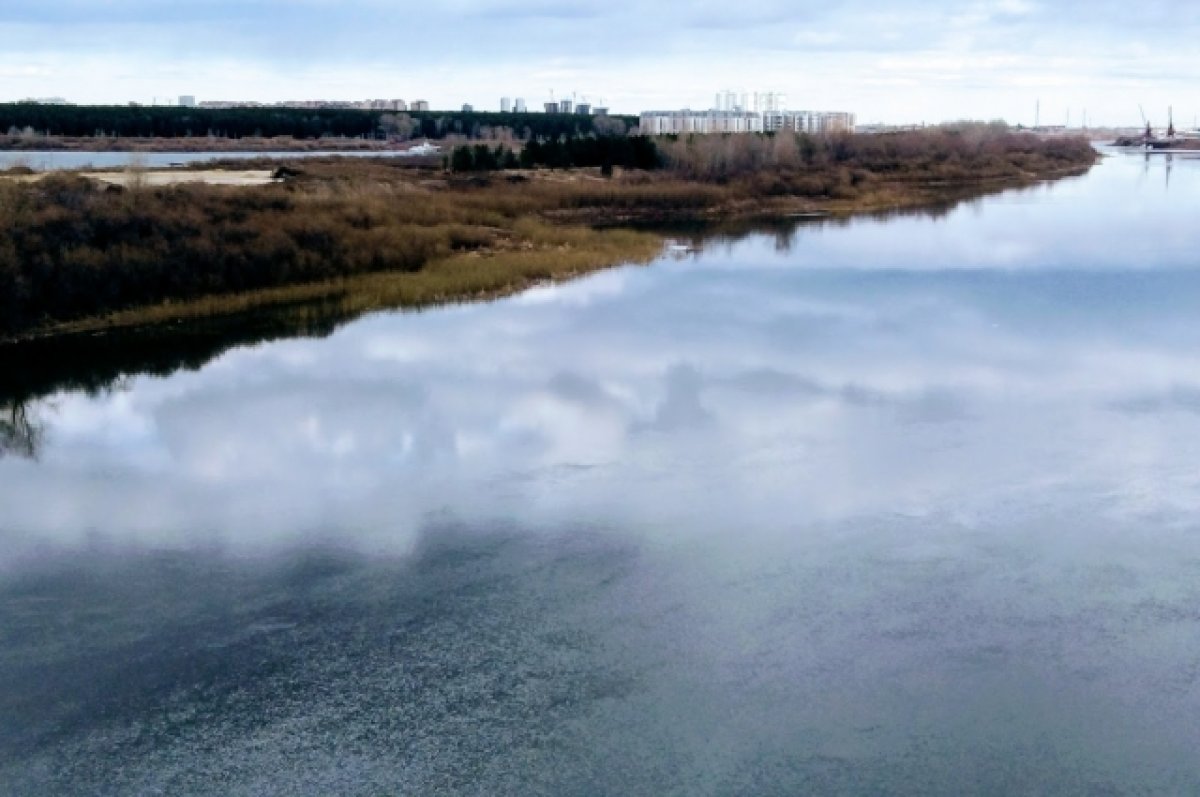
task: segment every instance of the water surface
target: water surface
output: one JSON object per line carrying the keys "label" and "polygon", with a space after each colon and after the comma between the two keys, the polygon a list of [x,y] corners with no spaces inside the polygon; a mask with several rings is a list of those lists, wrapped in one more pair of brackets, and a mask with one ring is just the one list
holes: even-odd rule
{"label": "water surface", "polygon": [[94,168],[163,168],[226,161],[269,159],[274,160],[288,160],[300,158],[324,157],[404,157],[405,153],[397,151],[285,151],[209,152],[155,152],[48,150],[44,151],[0,151],[0,171],[16,167],[27,167],[37,171],[76,170]]}
{"label": "water surface", "polygon": [[46,371],[11,385],[0,462],[0,783],[5,793],[154,794],[1195,794],[1200,777],[1200,333],[1200,161],[1117,157],[1083,178],[963,204],[947,212],[803,225],[707,242],[700,254],[612,271],[493,303],[369,316],[342,326],[313,322],[309,337],[254,342],[254,336],[199,339],[175,360],[162,350],[108,369],[81,357],[76,374]]}

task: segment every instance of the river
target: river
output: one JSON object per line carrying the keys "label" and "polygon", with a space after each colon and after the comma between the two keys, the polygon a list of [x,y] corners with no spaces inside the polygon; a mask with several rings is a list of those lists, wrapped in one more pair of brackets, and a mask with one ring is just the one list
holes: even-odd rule
{"label": "river", "polygon": [[1082,177],[921,214],[790,224],[746,235],[696,238],[697,250],[492,302],[308,324],[297,337],[272,330],[206,338],[182,348],[84,353],[10,385],[0,424],[7,455],[0,458],[0,788],[6,794],[1010,795],[1194,794],[1200,783],[1200,231],[1200,160],[1116,156]]}
{"label": "river", "polygon": [[38,171],[51,171],[126,168],[134,167],[155,169],[211,163],[216,161],[271,160],[287,160],[318,157],[387,158],[406,157],[407,152],[378,150],[285,151],[140,152],[122,151],[45,150],[19,151],[0,151],[0,171],[17,167],[25,167]]}

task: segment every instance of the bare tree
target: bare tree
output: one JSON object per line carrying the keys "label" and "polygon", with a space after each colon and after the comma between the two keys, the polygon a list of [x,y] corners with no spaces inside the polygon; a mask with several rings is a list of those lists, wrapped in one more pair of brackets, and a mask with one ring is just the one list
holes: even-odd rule
{"label": "bare tree", "polygon": [[416,127],[414,120],[408,114],[402,113],[400,114],[383,114],[380,119],[379,125],[382,132],[390,139],[405,141],[410,139]]}
{"label": "bare tree", "polygon": [[625,122],[621,119],[605,116],[595,117],[593,124],[593,129],[596,135],[601,136],[624,136],[627,132],[627,127]]}
{"label": "bare tree", "polygon": [[44,431],[40,425],[30,420],[26,405],[22,402],[11,403],[7,408],[0,410],[0,457],[10,454],[30,459],[36,459],[44,436]]}
{"label": "bare tree", "polygon": [[774,138],[771,157],[774,166],[778,168],[793,168],[799,165],[800,159],[799,144],[796,136],[790,132],[779,132]]}
{"label": "bare tree", "polygon": [[147,186],[148,158],[144,153],[133,153],[130,157],[128,165],[126,169],[128,176],[126,183],[126,187],[135,191],[140,191]]}

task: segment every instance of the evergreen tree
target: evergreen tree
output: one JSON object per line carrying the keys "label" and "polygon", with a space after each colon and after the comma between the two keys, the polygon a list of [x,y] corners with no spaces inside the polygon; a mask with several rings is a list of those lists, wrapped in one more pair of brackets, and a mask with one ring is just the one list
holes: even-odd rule
{"label": "evergreen tree", "polygon": [[451,170],[455,172],[467,172],[475,169],[475,159],[472,150],[469,146],[461,146],[454,149],[451,158]]}

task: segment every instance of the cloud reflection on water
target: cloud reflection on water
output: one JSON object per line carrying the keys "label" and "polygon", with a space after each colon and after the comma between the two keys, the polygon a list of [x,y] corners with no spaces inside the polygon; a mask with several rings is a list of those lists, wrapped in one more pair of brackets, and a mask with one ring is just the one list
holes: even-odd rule
{"label": "cloud reflection on water", "polygon": [[[1113,403],[1162,410],[1135,395],[1161,381],[1160,371],[1200,374],[1200,357],[1167,336],[1182,325],[1198,275],[1167,250],[1149,281],[1102,271],[1087,257],[1064,269],[1064,230],[1102,206],[1106,192],[1082,193],[1071,183],[1063,190],[1083,207],[1054,203],[1053,220],[1029,227],[1046,209],[1023,193],[990,202],[987,214],[961,208],[942,221],[907,218],[803,229],[782,258],[769,238],[751,238],[688,261],[614,271],[496,303],[367,318],[321,341],[295,340],[233,350],[197,373],[132,379],[124,389],[100,395],[62,394],[29,410],[47,428],[42,462],[3,461],[4,529],[27,544],[66,544],[97,537],[173,546],[217,539],[234,546],[276,545],[296,535],[325,535],[402,548],[428,518],[449,514],[469,521],[518,517],[536,527],[583,516],[627,521],[620,507],[655,507],[703,519],[749,511],[773,525],[891,511],[976,513],[1064,478],[1110,497],[1126,491],[1128,472],[1095,455],[1097,441],[1120,435],[1164,434],[1168,419],[1177,446],[1196,438],[1175,419],[1113,415]],[[1021,272],[998,271],[996,240],[1021,242]],[[1143,465],[1165,475],[1182,466],[1165,457]],[[1140,493],[1129,502],[1142,508],[1154,498]],[[1174,491],[1160,501],[1175,506],[1183,496]]]}

